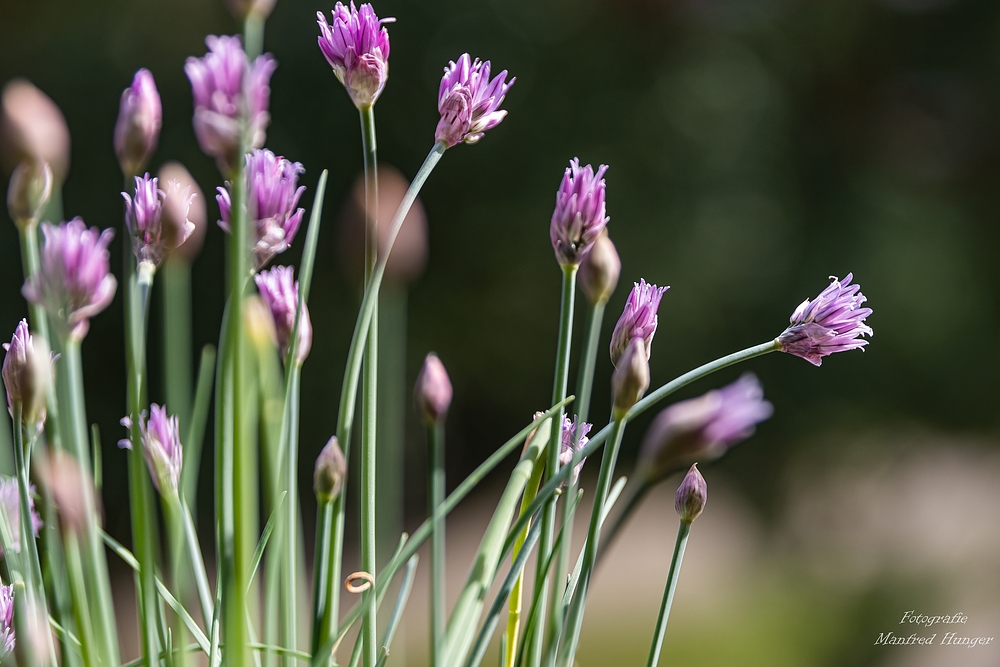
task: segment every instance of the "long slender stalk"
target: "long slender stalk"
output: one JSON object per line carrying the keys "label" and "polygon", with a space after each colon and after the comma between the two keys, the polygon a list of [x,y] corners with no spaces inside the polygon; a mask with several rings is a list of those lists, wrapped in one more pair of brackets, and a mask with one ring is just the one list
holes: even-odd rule
{"label": "long slender stalk", "polygon": [[[77,622],[81,614],[89,616],[88,623],[95,622],[99,630],[99,654],[111,664],[120,663],[117,638],[116,624],[106,557],[96,522],[97,512],[94,497],[90,494],[83,494],[84,514],[90,522],[82,536],[87,557],[72,552],[81,548],[76,539],[66,546],[67,565],[71,557],[79,564],[84,580],[79,582],[73,582],[76,571],[73,567],[69,568],[71,587],[75,584],[82,590],[90,589],[83,601],[87,608],[76,610]],[[68,402],[67,422],[69,426],[67,444],[83,470],[91,469],[84,403],[84,393],[80,353],[80,341],[68,336],[62,342],[62,369],[65,379]],[[80,603],[77,594],[73,593],[75,607]]]}
{"label": "long slender stalk", "polygon": [[681,520],[675,546],[659,612],[647,663],[647,667],[657,667],[671,607],[691,526],[690,522]]}
{"label": "long slender stalk", "polygon": [[[163,304],[163,352],[162,356],[166,401],[171,413],[177,416],[183,433],[190,428],[193,385],[192,380],[192,360],[191,269],[189,263],[179,257],[171,256],[164,261],[160,267]],[[190,446],[185,442],[186,449]]]}
{"label": "long slender stalk", "polygon": [[[563,273],[559,333],[552,398],[554,404],[567,396],[575,300],[575,290],[577,265],[562,266]],[[541,518],[542,523],[536,570],[535,588],[543,592],[538,596],[538,630],[532,636],[528,656],[528,666],[538,667],[541,663],[545,634],[542,630],[546,616],[548,594],[545,590],[549,580],[543,573],[544,564],[552,551],[556,519],[556,499],[554,495],[543,507]],[[550,478],[558,472],[560,447],[562,435],[563,415],[559,414],[551,433],[546,455],[546,473]],[[560,621],[556,612],[548,620],[557,626]],[[557,580],[554,584],[557,592],[560,584]]]}
{"label": "long slender stalk", "polygon": [[136,274],[131,253],[126,247],[125,268],[125,324],[127,383],[127,407],[130,420],[130,435],[131,449],[128,454],[129,498],[134,549],[140,564],[138,596],[140,627],[140,641],[143,656],[150,660],[159,654],[155,582],[154,576],[155,562],[154,530],[156,521],[152,498],[152,491],[142,451],[140,413],[145,403],[146,389],[146,315],[147,299],[152,280],[152,270],[146,265]]}
{"label": "long slender stalk", "polygon": [[428,428],[429,454],[429,515],[432,520],[431,555],[431,593],[430,597],[431,615],[431,667],[440,667],[442,655],[446,617],[446,602],[445,589],[446,579],[445,556],[445,519],[444,514],[445,486],[444,426],[439,420]]}
{"label": "long slender stalk", "polygon": [[[377,569],[376,554],[376,455],[378,348],[378,301],[376,297],[364,354],[362,394],[361,473],[361,569],[374,575]],[[365,247],[365,280],[370,280],[378,258],[378,230],[377,149],[374,112],[372,105],[360,109],[362,142],[364,155],[366,240]],[[377,659],[377,616],[374,601],[368,605],[362,629],[364,667],[375,667]]]}
{"label": "long slender stalk", "polygon": [[567,613],[566,624],[568,632],[564,637],[558,649],[558,664],[571,667],[576,651],[589,585],[600,537],[602,511],[610,488],[617,457],[627,420],[623,415],[614,420],[610,446],[605,448],[594,498],[594,506],[584,552],[583,565],[580,578],[576,585],[576,590]]}
{"label": "long slender stalk", "polygon": [[[576,412],[576,431],[574,435],[574,442],[580,442],[583,426],[588,420],[594,373],[606,301],[598,301],[590,306],[589,319],[583,354],[580,360],[580,369],[578,373],[575,408]],[[564,536],[561,544],[559,560],[556,564],[554,605],[559,605],[554,608],[551,618],[545,663],[550,666],[554,664],[558,644],[562,631],[562,621],[565,611],[561,604],[569,563],[572,546],[573,523],[576,509],[576,503],[565,502],[561,529]],[[574,497],[578,481],[571,475],[567,490],[568,498]],[[571,470],[575,469],[581,459],[579,451],[574,450],[570,464]]]}
{"label": "long slender stalk", "polygon": [[[297,531],[299,523],[298,484],[298,431],[299,409],[300,366],[294,362],[288,372],[291,377],[289,382],[290,390],[285,402],[285,409],[288,415],[288,422],[284,438],[288,446],[281,454],[279,468],[285,472],[284,488],[287,492],[283,508],[284,514],[281,551],[282,573],[282,622],[281,645],[292,651],[297,650],[298,626],[297,622],[299,573],[298,568],[299,559],[297,554],[298,540]],[[283,660],[284,667],[293,667],[294,661],[291,657],[286,655]]]}

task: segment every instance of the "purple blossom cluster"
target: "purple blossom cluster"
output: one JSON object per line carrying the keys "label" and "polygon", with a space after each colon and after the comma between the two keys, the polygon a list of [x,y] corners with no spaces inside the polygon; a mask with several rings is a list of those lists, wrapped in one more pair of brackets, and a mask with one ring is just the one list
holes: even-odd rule
{"label": "purple blossom cluster", "polygon": [[873,310],[861,305],[868,300],[860,291],[860,286],[852,283],[853,275],[848,272],[843,281],[831,276],[831,284],[812,300],[807,299],[798,306],[790,318],[790,326],[776,339],[782,351],[802,358],[819,367],[823,357],[838,352],[864,348],[869,342],[861,336],[871,336],[874,331],[864,322]]}
{"label": "purple blossom cluster", "polygon": [[5,586],[0,585],[0,662],[4,662],[8,656],[13,654],[16,642],[13,618],[14,612],[14,589],[13,584]]}
{"label": "purple blossom cluster", "polygon": [[507,111],[499,109],[507,92],[517,79],[513,78],[507,83],[507,70],[502,71],[490,80],[491,61],[472,60],[469,54],[465,53],[456,61],[449,62],[439,87],[438,108],[441,117],[435,133],[435,140],[451,147],[463,142],[470,144],[478,142],[488,130],[496,126],[505,118]]}
{"label": "purple blossom cluster", "polygon": [[[3,476],[0,480],[0,504],[6,513],[12,548],[18,553],[22,552],[20,513],[20,501],[18,481],[14,478]],[[34,538],[38,537],[43,524],[40,514],[36,511],[34,499],[35,489],[34,485],[29,486],[29,508]],[[0,558],[3,554],[3,550],[0,546]]]}
{"label": "purple blossom cluster", "polygon": [[670,287],[660,288],[641,279],[639,283],[635,283],[626,303],[624,310],[613,331],[610,346],[610,352],[612,363],[617,366],[620,358],[633,338],[642,338],[647,361],[651,353],[651,344],[658,325],[658,307],[663,295]]}
{"label": "purple blossom cluster", "polygon": [[174,224],[164,224],[164,210],[168,200],[168,192],[160,188],[158,179],[147,174],[135,177],[135,186],[134,195],[130,197],[126,192],[121,193],[126,203],[126,226],[131,236],[134,255],[139,263],[147,263],[154,267],[160,264],[167,253],[181,244],[194,232],[195,224],[186,218],[194,196],[189,188],[183,188],[176,182],[167,183],[172,198],[177,199],[171,212],[183,214],[183,222],[178,218]]}
{"label": "purple blossom cluster", "polygon": [[[592,428],[592,423],[583,423],[578,425],[575,419],[564,416],[560,442],[559,463],[560,467],[571,464],[576,454],[586,446],[589,441],[588,435]],[[587,458],[580,458],[572,473],[572,478],[570,485],[576,485]]]}
{"label": "purple blossom cluster", "polygon": [[581,168],[578,158],[574,158],[565,172],[556,197],[556,204],[550,224],[550,237],[557,259],[562,266],[579,266],[589,252],[609,221],[606,210],[604,175],[609,167],[601,164],[595,172],[591,164]]}
{"label": "purple blossom cluster", "polygon": [[332,12],[332,25],[321,11],[317,13],[320,35],[318,39],[319,48],[340,82],[344,85],[353,102],[359,109],[372,106],[381,94],[387,81],[390,46],[388,32],[384,24],[394,22],[394,18],[379,19],[370,4],[365,3],[358,9],[352,0],[349,7],[338,1]]}
{"label": "purple blossom cluster", "polygon": [[[161,494],[177,494],[183,462],[183,449],[180,441],[178,417],[167,414],[166,407],[152,404],[148,414],[144,411],[140,414],[139,422],[142,451],[155,486]],[[132,449],[132,441],[126,438],[119,441],[119,448]],[[132,420],[126,416],[120,422],[128,429],[132,429]]]}
{"label": "purple blossom cluster", "polygon": [[[296,314],[299,298],[299,283],[294,280],[294,268],[285,266],[278,266],[261,272],[254,278],[261,297],[271,314],[274,324],[282,357],[285,358],[293,335]],[[301,365],[309,355],[312,341],[312,326],[307,306],[304,302],[299,323],[295,362]]]}

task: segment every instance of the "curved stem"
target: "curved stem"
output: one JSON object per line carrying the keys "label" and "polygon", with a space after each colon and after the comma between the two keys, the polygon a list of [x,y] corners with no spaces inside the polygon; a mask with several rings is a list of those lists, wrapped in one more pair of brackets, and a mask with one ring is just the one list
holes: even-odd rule
{"label": "curved stem", "polygon": [[[535,589],[542,592],[537,596],[538,605],[536,630],[532,636],[527,665],[533,667],[540,665],[545,638],[544,623],[548,599],[547,586],[549,581],[544,567],[552,552],[556,518],[556,499],[553,495],[543,507],[541,519],[541,532],[536,569]],[[560,401],[567,395],[574,311],[577,265],[562,266],[563,274],[560,313],[560,320],[552,398],[553,403]],[[546,453],[546,473],[550,478],[559,471],[559,454],[561,446],[564,414],[560,412],[554,420]],[[549,621],[557,625],[560,620],[554,612]],[[565,550],[565,542],[561,548]]]}
{"label": "curved stem", "polygon": [[[290,392],[286,398],[285,410],[288,416],[288,422],[284,439],[288,446],[285,450],[280,452],[279,469],[283,469],[286,476],[284,485],[287,493],[283,508],[285,513],[283,539],[281,544],[283,601],[282,643],[285,648],[293,651],[297,650],[298,566],[298,537],[297,530],[299,518],[298,487],[298,432],[299,410],[300,366],[294,364],[288,373],[291,377]],[[295,663],[287,654],[282,662],[289,667]]]}
{"label": "curved stem", "polygon": [[650,648],[650,652],[646,667],[657,667],[670,611],[691,526],[690,522],[681,520],[675,546],[654,633],[654,638]]}
{"label": "curved stem", "polygon": [[443,423],[437,422],[428,428],[429,452],[429,515],[432,520],[431,557],[431,667],[440,667],[441,663],[446,617],[445,576],[445,522],[444,511],[445,489],[444,434]]}

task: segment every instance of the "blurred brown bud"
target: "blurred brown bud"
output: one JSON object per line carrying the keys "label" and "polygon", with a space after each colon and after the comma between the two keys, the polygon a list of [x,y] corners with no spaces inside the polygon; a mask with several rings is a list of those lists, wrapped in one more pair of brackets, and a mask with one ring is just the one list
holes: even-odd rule
{"label": "blurred brown bud", "polygon": [[604,303],[611,297],[617,285],[621,269],[621,261],[614,245],[605,229],[598,238],[590,251],[584,258],[579,270],[579,281],[582,290],[591,304]]}
{"label": "blurred brown bud", "polygon": [[[193,262],[201,250],[204,241],[207,225],[206,203],[204,195],[197,183],[185,167],[180,162],[172,161],[163,165],[158,174],[160,186],[166,193],[163,209],[162,220],[163,235],[167,238],[182,238],[186,222],[194,223],[194,230],[183,243],[170,251],[170,256],[178,258],[188,263]],[[170,183],[176,183],[176,187],[171,187]],[[167,243],[167,247],[173,247],[172,243]]]}
{"label": "blurred brown bud", "polygon": [[38,222],[51,196],[53,183],[53,174],[47,163],[29,160],[22,162],[14,171],[9,182],[7,201],[9,214],[14,222],[21,228]]}
{"label": "blurred brown bud", "polygon": [[683,480],[676,493],[675,502],[675,509],[683,522],[691,523],[703,512],[707,499],[707,483],[697,468],[697,464],[693,464]]}
{"label": "blurred brown bud", "polygon": [[[389,281],[406,284],[421,276],[426,264],[428,248],[426,215],[421,202],[417,197],[404,220],[390,252],[385,274]],[[365,230],[365,187],[363,173],[355,183],[351,195],[342,212],[341,238],[342,260],[351,278],[361,276],[364,264]],[[378,216],[379,256],[384,254],[391,223],[397,209],[409,187],[409,183],[395,167],[383,165],[378,168]]]}
{"label": "blurred brown bud", "polygon": [[248,16],[253,15],[262,20],[267,18],[273,10],[277,0],[226,0],[226,4],[234,18],[241,22],[245,21]]}
{"label": "blurred brown bud", "polygon": [[634,337],[629,344],[619,360],[612,376],[613,410],[616,418],[622,417],[641,399],[649,385],[650,380],[648,360],[646,353],[644,340],[640,337]]}
{"label": "blurred brown bud", "polygon": [[444,418],[450,406],[453,394],[453,389],[447,372],[439,357],[432,352],[428,354],[415,384],[415,401],[418,413],[428,426],[433,425]]}
{"label": "blurred brown bud", "polygon": [[70,139],[68,127],[62,113],[51,99],[27,80],[15,79],[6,84],[0,97],[0,161],[5,172],[10,173],[22,162],[28,160],[48,163],[58,184],[62,184],[68,172],[70,159]]}
{"label": "blurred brown bud", "polygon": [[333,435],[321,451],[316,461],[314,477],[314,491],[319,502],[331,502],[339,496],[346,476],[346,460],[339,446],[338,439]]}
{"label": "blurred brown bud", "polygon": [[73,456],[61,450],[51,450],[48,455],[39,461],[39,478],[50,496],[61,520],[64,530],[76,533],[84,533],[89,529],[91,518],[87,514],[87,506],[94,507],[98,515],[92,520],[99,525],[103,523],[99,496],[95,491],[92,477],[86,469],[81,467]]}

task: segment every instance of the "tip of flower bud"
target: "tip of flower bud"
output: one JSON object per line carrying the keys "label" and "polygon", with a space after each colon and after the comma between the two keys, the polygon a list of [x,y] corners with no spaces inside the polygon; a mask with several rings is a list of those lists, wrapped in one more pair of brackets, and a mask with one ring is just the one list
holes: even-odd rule
{"label": "tip of flower bud", "polygon": [[427,425],[432,425],[443,419],[449,409],[453,394],[453,389],[447,371],[438,356],[432,352],[427,355],[415,385],[415,401],[418,412]]}
{"label": "tip of flower bud", "polygon": [[261,297],[257,295],[252,295],[245,298],[244,303],[244,320],[248,341],[258,350],[278,350],[278,336],[275,323],[270,310]]}
{"label": "tip of flower bud", "polygon": [[641,399],[649,385],[650,380],[648,358],[644,341],[641,337],[635,337],[631,341],[618,361],[612,376],[613,410],[615,418],[621,418]]}
{"label": "tip of flower bud", "polygon": [[7,203],[9,213],[12,219],[19,227],[23,228],[38,221],[43,213],[44,209],[50,198],[53,185],[53,172],[47,163],[33,160],[26,160],[17,167],[11,177],[8,189]]}
{"label": "tip of flower bud", "polygon": [[614,244],[605,229],[601,234],[583,260],[580,267],[578,277],[582,290],[591,304],[604,303],[611,297],[617,285],[621,269],[621,262]]}
{"label": "tip of flower bud", "polygon": [[143,171],[158,143],[162,119],[162,107],[160,97],[151,72],[146,69],[140,69],[136,73],[130,86],[123,91],[120,103],[120,108],[114,132],[114,147],[121,169],[126,176],[136,176]]}
{"label": "tip of flower bud", "polygon": [[314,478],[314,491],[319,502],[333,502],[340,494],[346,474],[346,460],[340,447],[337,437],[333,435],[322,450],[316,460]]}
{"label": "tip of flower bud", "polygon": [[49,164],[58,183],[63,182],[69,169],[70,153],[70,137],[68,127],[61,111],[47,95],[25,79],[14,79],[4,86],[0,100],[0,160],[6,172],[11,173],[17,165],[26,160],[40,161]]}
{"label": "tip of flower bud", "polygon": [[[403,221],[388,256],[385,272],[386,279],[404,285],[414,282],[423,272],[427,262],[428,246],[427,217],[419,196],[413,204]],[[341,214],[340,243],[343,264],[352,279],[362,280],[365,236],[365,194],[364,175],[360,174],[354,184],[353,190]],[[378,251],[380,256],[385,256],[392,219],[410,184],[400,171],[390,165],[378,165]]]}
{"label": "tip of flower bud", "polygon": [[677,491],[675,501],[675,509],[683,522],[690,524],[703,512],[707,499],[707,483],[697,468],[697,464],[693,464],[683,479]]}
{"label": "tip of flower bud", "polygon": [[42,338],[31,335],[26,320],[22,319],[15,331],[10,343],[2,344],[6,352],[2,367],[2,375],[7,394],[8,406],[13,409],[15,404],[19,404],[22,410],[21,417],[22,423],[41,425],[45,420],[47,400],[52,379],[52,357],[46,341]]}

